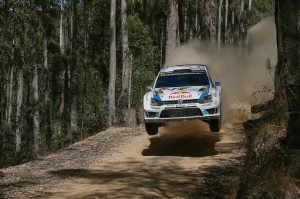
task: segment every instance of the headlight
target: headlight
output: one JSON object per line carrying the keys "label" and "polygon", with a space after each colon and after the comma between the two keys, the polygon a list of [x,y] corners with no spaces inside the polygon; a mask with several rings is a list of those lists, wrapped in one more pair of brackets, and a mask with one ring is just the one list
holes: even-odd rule
{"label": "headlight", "polygon": [[207,103],[212,102],[212,97],[213,96],[209,95],[207,96],[206,96],[202,98],[201,97],[198,101],[200,102],[198,103],[204,104],[202,103]]}
{"label": "headlight", "polygon": [[163,105],[163,102],[161,101],[159,101],[153,98],[151,98],[151,105],[155,106],[159,106]]}

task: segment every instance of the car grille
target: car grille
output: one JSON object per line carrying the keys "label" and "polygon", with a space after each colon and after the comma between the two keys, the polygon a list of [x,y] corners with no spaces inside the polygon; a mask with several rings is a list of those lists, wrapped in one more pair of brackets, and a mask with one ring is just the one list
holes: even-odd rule
{"label": "car grille", "polygon": [[200,109],[196,108],[185,108],[183,109],[171,109],[163,110],[161,113],[160,118],[165,118],[182,117],[186,117],[197,116],[201,116],[203,115]]}
{"label": "car grille", "polygon": [[[163,103],[164,105],[168,105],[179,104],[178,100],[173,100],[171,101],[163,101]],[[198,99],[194,99],[190,100],[184,100],[183,99],[182,104],[194,103],[197,103],[198,101]]]}

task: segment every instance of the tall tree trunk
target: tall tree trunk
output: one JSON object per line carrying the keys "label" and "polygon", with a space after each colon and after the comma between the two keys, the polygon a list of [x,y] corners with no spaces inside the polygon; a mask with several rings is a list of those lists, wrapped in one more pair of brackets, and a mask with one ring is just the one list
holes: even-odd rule
{"label": "tall tree trunk", "polygon": [[235,18],[234,21],[235,21],[234,26],[234,35],[233,42],[237,48],[238,46],[240,53],[244,45],[242,45],[244,33],[243,20],[244,4],[244,0],[239,0],[239,4],[236,5],[234,15],[235,13],[234,18]]}
{"label": "tall tree trunk", "polygon": [[224,30],[224,43],[226,44],[228,40],[227,36],[228,37],[227,31],[228,33],[227,27],[228,29],[228,0],[225,0],[225,15]]}
{"label": "tall tree trunk", "polygon": [[46,141],[47,149],[50,150],[51,148],[51,140],[52,138],[50,116],[50,109],[49,88],[49,76],[48,57],[48,38],[47,33],[48,35],[48,27],[44,27],[43,40],[43,46],[44,64],[44,81],[45,89],[44,87],[45,103],[45,121],[46,137]]}
{"label": "tall tree trunk", "polygon": [[176,46],[176,32],[178,23],[176,9],[176,0],[168,0],[169,6],[169,14],[167,24],[167,36],[166,53],[166,59],[167,61],[170,55],[174,50]]}
{"label": "tall tree trunk", "polygon": [[244,11],[244,0],[239,0],[241,1],[240,4],[239,22],[239,48],[241,52],[242,52],[242,51],[244,47],[244,35],[245,37],[244,33],[245,35],[244,26],[244,15],[243,17],[244,13],[243,15]]}
{"label": "tall tree trunk", "polygon": [[7,105],[8,107],[7,122],[10,128],[11,125],[11,121],[12,107],[12,102],[13,86],[13,82],[14,70],[14,66],[12,65],[10,69],[9,87],[9,92],[8,105]]}
{"label": "tall tree trunk", "polygon": [[128,94],[128,104],[127,108],[130,109],[131,109],[131,91],[132,85],[131,87],[132,83],[132,61],[133,59],[131,54],[129,64],[128,69],[129,67],[128,71],[129,69],[129,80],[128,85],[129,83]]}
{"label": "tall tree trunk", "polygon": [[178,18],[179,24],[179,37],[181,45],[183,42],[184,44],[184,38],[185,40],[184,35],[185,35],[184,32],[185,32],[184,25],[184,21],[183,8],[184,10],[183,4],[183,0],[178,0],[178,16],[179,20]]}
{"label": "tall tree trunk", "polygon": [[284,82],[285,76],[284,76],[286,72],[284,71],[285,69],[283,61],[283,53],[284,55],[283,48],[283,44],[282,25],[282,20],[280,16],[281,10],[281,8],[278,0],[276,0],[275,5],[275,21],[277,33],[277,43],[278,61],[275,70],[275,80],[274,84],[275,90],[275,95],[274,100],[275,104],[279,106],[285,103],[286,97],[285,98],[284,87],[285,87]]}
{"label": "tall tree trunk", "polygon": [[[16,122],[16,134],[15,138],[16,146],[16,154],[18,154],[20,152],[21,148],[21,137],[23,125],[22,122],[22,114],[23,96],[23,91],[24,81],[23,70],[21,67],[18,72],[18,86],[17,99],[17,103]],[[21,54],[25,55],[24,54],[24,48],[22,45],[21,50]]]}
{"label": "tall tree trunk", "polygon": [[193,19],[192,21],[193,17],[192,4],[191,0],[188,0],[188,5],[189,13],[188,11],[189,15],[188,14],[189,18],[188,17],[189,22],[188,35],[188,39],[189,41],[193,39]]}
{"label": "tall tree trunk", "polygon": [[111,126],[116,121],[115,114],[115,93],[116,73],[116,15],[116,0],[111,0],[110,19],[110,30],[111,34],[110,45],[110,69],[108,95],[109,106],[109,110],[108,125]]}
{"label": "tall tree trunk", "polygon": [[[7,121],[9,129],[10,132],[11,129],[11,123],[12,107],[12,102],[13,86],[13,82],[14,70],[14,66],[13,63],[10,69],[9,92],[8,109]],[[12,64],[15,57],[15,53],[14,46],[12,50],[11,56]],[[15,44],[15,39],[13,39],[13,47]]]}
{"label": "tall tree trunk", "polygon": [[[88,10],[87,12],[87,0],[84,0],[84,86],[83,90],[84,90],[83,94],[84,94],[83,98],[81,114],[81,132],[83,131],[84,119],[85,106],[87,93],[87,76],[89,61],[89,51],[88,47],[89,37],[89,28],[88,24],[90,15],[89,12]],[[81,136],[82,138],[82,133]]]}
{"label": "tall tree trunk", "polygon": [[[5,165],[3,164],[4,160],[5,152],[6,137],[6,133],[7,129],[6,130],[5,126],[7,119],[7,114],[8,108],[7,110],[8,97],[9,83],[6,83],[6,85],[3,84],[2,83],[0,79],[0,165]],[[4,68],[2,66],[0,69],[0,74],[4,74],[5,72]],[[7,73],[7,79],[9,79],[9,69]],[[6,115],[4,120],[4,111],[5,113]],[[4,110],[4,106],[6,109]],[[6,101],[5,99],[6,96]],[[5,87],[6,86],[6,89]]]}
{"label": "tall tree trunk", "polygon": [[219,0],[219,4],[218,17],[218,50],[220,50],[221,46],[221,27],[222,15],[221,11],[222,13],[222,8],[223,0]]}
{"label": "tall tree trunk", "polygon": [[233,42],[232,40],[234,46],[238,47],[239,46],[240,34],[240,30],[239,32],[240,28],[239,23],[240,22],[239,18],[240,8],[240,4],[236,4],[234,8],[234,12],[233,10],[232,15],[233,34],[232,38]]}
{"label": "tall tree trunk", "polygon": [[211,47],[214,41],[212,30],[212,21],[211,12],[213,4],[212,0],[205,0],[203,1],[202,10],[202,27],[203,25],[202,34],[202,39],[208,43],[208,47]]}
{"label": "tall tree trunk", "polygon": [[59,39],[60,38],[59,42],[60,44],[60,48],[61,54],[64,54],[65,52],[65,45],[64,30],[64,0],[61,0],[60,3],[61,10],[60,11],[60,24],[59,37],[60,35]]}
{"label": "tall tree trunk", "polygon": [[251,10],[252,6],[252,0],[249,0],[248,5],[248,10]]}
{"label": "tall tree trunk", "polygon": [[[10,90],[9,89],[10,85],[9,84],[10,82],[8,81],[10,78],[10,68],[7,69],[7,73],[6,77],[7,81],[6,83],[4,88],[6,89],[6,100],[4,104],[3,104],[5,107],[5,120],[7,121],[8,117],[8,108],[9,98],[9,94]],[[1,70],[0,68],[2,74],[4,74],[5,73],[2,67]],[[4,100],[4,97],[2,97],[2,100]],[[0,108],[4,108],[4,107],[1,107],[0,105]]]}
{"label": "tall tree trunk", "polygon": [[61,86],[60,97],[59,116],[60,120],[60,127],[65,126],[65,103],[65,78],[66,74],[65,53],[65,35],[64,12],[64,0],[61,0],[61,4],[60,23],[60,32],[59,30],[60,36],[60,51],[61,57],[60,66],[61,64],[60,71],[60,82]]}
{"label": "tall tree trunk", "polygon": [[77,16],[78,18],[77,11],[77,0],[73,0],[73,4],[72,6],[73,8],[71,20],[71,64],[70,69],[71,85],[70,89],[71,93],[71,99],[70,97],[71,102],[70,113],[70,122],[72,143],[73,141],[73,137],[77,132],[77,94],[76,96],[77,90],[77,82],[76,78],[77,64],[77,47],[76,49],[78,27],[77,24]]}
{"label": "tall tree trunk", "polygon": [[21,36],[20,40],[21,66],[19,69],[18,76],[18,83],[17,102],[16,122],[16,134],[15,138],[16,150],[16,154],[18,154],[20,152],[21,148],[21,138],[23,127],[23,119],[22,115],[23,103],[23,97],[24,91],[23,93],[24,85],[24,81],[23,68],[25,64],[25,58],[24,60],[25,53],[25,49],[24,45],[25,41],[25,27],[26,26],[22,25]]}
{"label": "tall tree trunk", "polygon": [[[33,139],[34,137],[33,144],[34,152],[37,153],[39,152],[39,138],[40,126],[39,107],[39,101],[38,82],[38,72],[37,68],[38,62],[38,56],[37,51],[38,45],[37,26],[37,22],[35,21],[35,23],[33,25],[33,42],[32,55],[34,59],[33,76],[32,86],[33,92],[33,104],[34,108],[33,123]],[[36,20],[37,15],[33,15],[34,19],[33,20]]]}
{"label": "tall tree trunk", "polygon": [[122,90],[121,95],[128,93],[129,79],[129,55],[128,40],[128,36],[125,30],[125,28],[127,17],[127,0],[122,0],[121,3],[121,21],[122,27],[121,25],[122,39]]}
{"label": "tall tree trunk", "polygon": [[[276,14],[275,12],[276,19],[278,54],[278,63],[276,67],[279,69],[276,71],[281,82],[279,86],[284,88],[285,93],[287,101],[288,109],[288,117],[287,140],[287,147],[295,149],[300,149],[300,81],[300,31],[299,26],[300,22],[300,1],[296,0],[284,1],[286,0],[276,0],[275,4],[276,8]],[[292,27],[297,27],[299,28],[290,28]]]}

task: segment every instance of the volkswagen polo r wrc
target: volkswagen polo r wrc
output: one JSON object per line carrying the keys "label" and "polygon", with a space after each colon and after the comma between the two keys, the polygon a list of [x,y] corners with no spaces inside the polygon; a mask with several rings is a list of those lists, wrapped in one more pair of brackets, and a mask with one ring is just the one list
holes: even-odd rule
{"label": "volkswagen polo r wrc", "polygon": [[151,90],[145,94],[143,99],[144,113],[144,118],[146,130],[149,135],[154,135],[158,133],[158,127],[169,121],[174,121],[199,119],[208,123],[211,131],[214,132],[219,132],[221,127],[221,87],[220,82],[213,82],[209,73],[208,67],[205,65],[192,64],[190,65],[184,65],[168,66],[161,69],[156,78],[153,86],[147,86],[147,88]]}

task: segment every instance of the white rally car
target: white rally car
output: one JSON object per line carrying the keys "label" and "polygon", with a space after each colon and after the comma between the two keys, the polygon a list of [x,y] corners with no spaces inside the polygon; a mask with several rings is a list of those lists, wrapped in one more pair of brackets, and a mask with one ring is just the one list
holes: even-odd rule
{"label": "white rally car", "polygon": [[162,68],[158,74],[155,81],[154,86],[147,86],[150,91],[144,95],[143,103],[144,107],[144,118],[146,130],[149,135],[155,135],[158,131],[158,127],[169,121],[199,119],[208,122],[212,132],[219,132],[221,127],[221,89],[220,82],[212,82],[208,69],[205,65],[192,64],[190,65],[182,65],[170,66]]}

